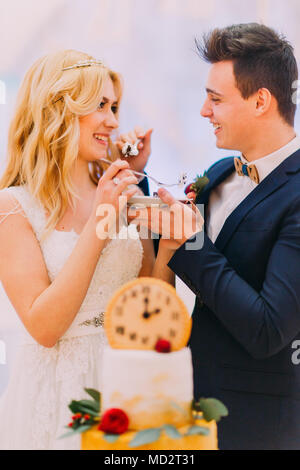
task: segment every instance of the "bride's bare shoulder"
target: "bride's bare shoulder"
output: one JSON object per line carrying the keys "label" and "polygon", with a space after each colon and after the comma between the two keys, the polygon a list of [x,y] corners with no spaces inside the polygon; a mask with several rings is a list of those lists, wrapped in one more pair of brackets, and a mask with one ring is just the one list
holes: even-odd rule
{"label": "bride's bare shoulder", "polygon": [[14,227],[22,228],[22,226],[27,229],[31,227],[28,220],[20,203],[14,196],[10,191],[4,190],[0,190],[0,235],[10,230]]}
{"label": "bride's bare shoulder", "polygon": [[22,321],[25,321],[31,305],[40,293],[49,286],[49,280],[44,260],[40,246],[33,229],[22,208],[21,204],[7,191],[0,191],[0,279],[7,295]]}

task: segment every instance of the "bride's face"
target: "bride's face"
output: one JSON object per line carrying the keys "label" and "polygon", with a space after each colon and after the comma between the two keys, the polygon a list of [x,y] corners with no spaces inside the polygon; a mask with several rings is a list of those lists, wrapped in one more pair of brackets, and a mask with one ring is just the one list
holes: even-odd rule
{"label": "bride's face", "polygon": [[104,84],[102,96],[98,107],[96,111],[80,118],[79,121],[80,128],[79,151],[78,158],[82,159],[89,162],[93,162],[106,157],[108,146],[108,140],[113,130],[118,127],[118,120],[116,116],[118,109],[118,104],[112,80],[109,77]]}

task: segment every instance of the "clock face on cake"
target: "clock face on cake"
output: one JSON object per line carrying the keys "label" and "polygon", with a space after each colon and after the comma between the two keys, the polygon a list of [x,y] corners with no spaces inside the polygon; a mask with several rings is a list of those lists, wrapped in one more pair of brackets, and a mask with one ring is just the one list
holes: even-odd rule
{"label": "clock face on cake", "polygon": [[105,320],[104,325],[109,343],[112,348],[123,349],[154,350],[157,341],[161,339],[166,340],[171,344],[171,351],[179,350],[185,347],[189,338],[191,329],[191,318],[183,302],[177,294],[174,288],[165,282],[154,278],[139,278],[126,284],[115,293],[108,305],[105,315]]}

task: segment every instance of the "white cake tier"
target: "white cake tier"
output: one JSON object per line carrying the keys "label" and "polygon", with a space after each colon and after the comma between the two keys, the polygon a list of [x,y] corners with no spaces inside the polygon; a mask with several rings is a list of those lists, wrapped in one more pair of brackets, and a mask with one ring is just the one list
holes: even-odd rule
{"label": "white cake tier", "polygon": [[103,369],[102,411],[112,408],[119,408],[125,411],[129,418],[129,428],[136,430],[152,427],[156,427],[166,424],[172,424],[178,426],[188,423],[191,419],[191,404],[193,397],[193,378],[191,354],[189,349],[185,348],[179,351],[168,353],[158,353],[154,351],[126,350],[120,350],[107,347],[104,352],[103,363]]}

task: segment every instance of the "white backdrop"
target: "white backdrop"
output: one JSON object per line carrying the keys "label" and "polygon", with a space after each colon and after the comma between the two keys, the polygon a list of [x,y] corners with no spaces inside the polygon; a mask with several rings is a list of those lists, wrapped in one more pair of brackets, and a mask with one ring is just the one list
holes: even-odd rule
{"label": "white backdrop", "polygon": [[[20,82],[25,72],[36,58],[51,51],[64,48],[75,48],[92,54],[122,74],[125,81],[125,92],[121,114],[121,130],[127,130],[136,125],[154,128],[152,156],[147,171],[162,180],[173,182],[183,170],[188,170],[190,181],[217,159],[231,154],[225,151],[216,150],[212,128],[200,115],[201,104],[204,99],[205,80],[208,66],[200,60],[195,52],[194,39],[216,26],[255,21],[261,21],[284,33],[295,47],[297,59],[300,52],[300,39],[299,28],[300,0],[216,0],[205,1],[199,0],[52,0],[48,3],[37,0],[0,0],[0,37],[1,45],[0,68],[0,79],[6,88],[6,104],[0,104],[0,174],[4,169],[7,128]],[[4,291],[0,288],[0,342],[5,341],[7,348],[7,364],[3,365],[0,353],[0,395],[7,382],[10,367],[17,342],[16,315],[6,298]],[[179,291],[192,310],[193,298],[186,288],[179,286]],[[297,128],[300,119],[297,115]]]}

